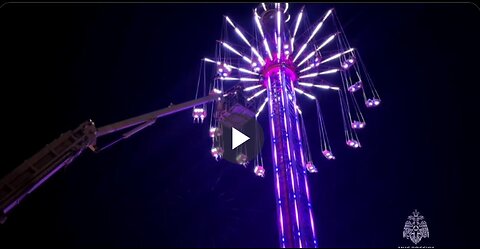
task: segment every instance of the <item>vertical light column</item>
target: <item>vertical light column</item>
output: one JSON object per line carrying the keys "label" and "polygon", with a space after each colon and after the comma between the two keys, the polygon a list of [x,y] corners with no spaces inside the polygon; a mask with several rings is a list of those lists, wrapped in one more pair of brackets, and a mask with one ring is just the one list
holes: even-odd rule
{"label": "vertical light column", "polygon": [[316,247],[316,240],[314,232],[313,217],[308,190],[308,184],[306,175],[302,141],[298,120],[298,114],[295,107],[295,94],[290,76],[282,66],[279,65],[269,73],[266,79],[267,83],[269,107],[269,120],[271,135],[271,146],[275,171],[274,171],[277,207],[277,211],[279,226],[279,238],[282,247]]}

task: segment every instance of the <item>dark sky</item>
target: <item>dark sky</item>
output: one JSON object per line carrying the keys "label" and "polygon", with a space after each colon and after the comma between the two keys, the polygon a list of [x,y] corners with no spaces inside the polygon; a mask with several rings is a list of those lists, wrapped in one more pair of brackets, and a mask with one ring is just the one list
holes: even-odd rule
{"label": "dark sky", "polygon": [[[480,11],[473,4],[307,4],[308,19],[313,22],[331,7],[335,7],[351,44],[360,51],[383,101],[381,107],[366,112],[367,126],[360,134],[362,150],[353,150],[345,146],[336,96],[320,94],[333,147],[337,160],[328,161],[321,157],[315,126],[314,105],[303,102],[314,160],[319,168],[318,174],[309,176],[318,238],[321,247],[393,247],[414,245],[402,236],[404,222],[415,208],[424,215],[431,235],[417,245],[441,247],[478,246],[478,197],[478,162],[475,142],[478,99],[473,93],[478,84]],[[0,176],[4,175],[62,133],[91,118],[100,126],[194,98],[200,58],[215,55],[215,42],[220,36],[222,15],[226,14],[246,28],[253,28],[250,11],[256,4],[8,4],[0,8],[0,64],[3,148]],[[270,163],[264,180],[242,167],[224,162],[216,163],[209,153],[208,123],[193,126],[189,110],[159,120],[156,125],[99,154],[87,151],[69,167],[54,177],[19,206],[0,229],[0,246],[57,245],[68,247],[243,247],[277,247],[277,237],[273,183]],[[269,163],[269,143],[264,153]],[[301,4],[292,4],[294,14]]]}

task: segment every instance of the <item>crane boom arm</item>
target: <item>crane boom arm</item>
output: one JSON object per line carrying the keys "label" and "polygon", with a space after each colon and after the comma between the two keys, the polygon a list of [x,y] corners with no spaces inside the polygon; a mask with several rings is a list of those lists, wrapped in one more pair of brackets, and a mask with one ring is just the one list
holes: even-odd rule
{"label": "crane boom arm", "polygon": [[168,107],[109,125],[97,129],[91,120],[83,123],[77,128],[62,134],[55,140],[51,143],[47,145],[0,180],[0,223],[4,223],[6,219],[6,215],[28,195],[36,189],[57,172],[69,164],[82,153],[85,149],[89,147],[94,150],[97,139],[102,136],[138,125],[138,126],[123,136],[126,138],[154,123],[157,118],[176,113],[189,108],[213,101],[218,98],[222,98],[220,94],[212,92],[209,96],[193,100],[176,105],[172,105]]}

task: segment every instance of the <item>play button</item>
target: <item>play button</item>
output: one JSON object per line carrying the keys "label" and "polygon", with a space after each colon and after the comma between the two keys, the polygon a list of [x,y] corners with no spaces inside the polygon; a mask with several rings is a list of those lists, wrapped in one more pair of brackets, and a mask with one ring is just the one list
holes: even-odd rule
{"label": "play button", "polygon": [[240,145],[241,145],[245,142],[251,138],[247,136],[236,129],[237,128],[232,127],[232,146],[232,150],[236,148]]}
{"label": "play button", "polygon": [[237,165],[240,164],[245,166],[255,159],[263,147],[264,137],[263,130],[260,124],[252,116],[238,113],[230,113],[229,115],[218,121],[220,121],[219,127],[222,135],[218,136],[218,140],[215,140],[215,144],[222,148],[222,158]]}

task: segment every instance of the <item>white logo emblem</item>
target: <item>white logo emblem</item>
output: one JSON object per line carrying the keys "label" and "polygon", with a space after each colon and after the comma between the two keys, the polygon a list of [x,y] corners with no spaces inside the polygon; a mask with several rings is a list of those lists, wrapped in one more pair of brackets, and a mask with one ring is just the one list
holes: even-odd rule
{"label": "white logo emblem", "polygon": [[416,244],[420,242],[422,238],[428,238],[429,236],[429,232],[426,221],[424,220],[424,216],[420,215],[420,213],[416,210],[411,214],[413,215],[408,216],[408,220],[405,223],[404,229],[403,232],[403,237],[409,239],[415,244]]}

